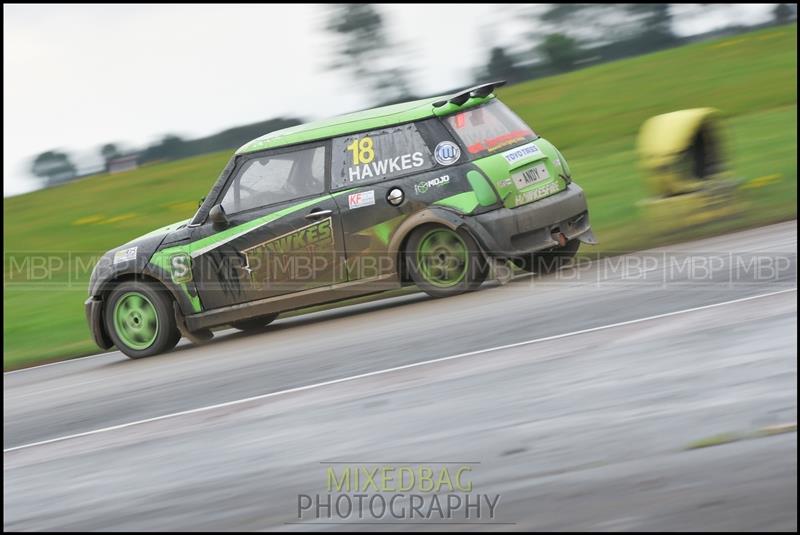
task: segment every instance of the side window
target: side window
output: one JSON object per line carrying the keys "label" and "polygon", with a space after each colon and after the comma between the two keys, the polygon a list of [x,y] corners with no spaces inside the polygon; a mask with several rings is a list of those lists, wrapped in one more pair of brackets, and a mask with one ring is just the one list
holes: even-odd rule
{"label": "side window", "polygon": [[322,193],[324,189],[325,150],[322,146],[292,152],[254,158],[245,162],[232,182],[222,201],[222,205],[226,213],[232,214],[261,206],[278,203],[306,196]]}
{"label": "side window", "polygon": [[414,124],[406,124],[373,131],[350,135],[334,139],[332,143],[332,188],[348,187],[395,177],[432,168],[434,164],[430,151]]}

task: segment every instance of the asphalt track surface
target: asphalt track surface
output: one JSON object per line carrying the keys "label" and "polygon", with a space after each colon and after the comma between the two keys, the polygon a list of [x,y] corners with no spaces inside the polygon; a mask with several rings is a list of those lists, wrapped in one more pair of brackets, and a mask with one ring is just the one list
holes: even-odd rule
{"label": "asphalt track surface", "polygon": [[[589,263],[548,276],[519,276],[506,285],[488,282],[479,292],[438,300],[417,294],[276,321],[258,333],[221,332],[212,342],[197,348],[184,342],[170,354],[132,362],[118,352],[4,374],[4,529],[9,530],[249,530],[367,529],[708,530],[797,530],[797,358],[796,225],[792,222]],[[501,496],[492,516],[414,517],[354,517],[298,512],[299,494],[327,496],[326,470],[332,467],[462,466],[467,462],[473,495]]]}

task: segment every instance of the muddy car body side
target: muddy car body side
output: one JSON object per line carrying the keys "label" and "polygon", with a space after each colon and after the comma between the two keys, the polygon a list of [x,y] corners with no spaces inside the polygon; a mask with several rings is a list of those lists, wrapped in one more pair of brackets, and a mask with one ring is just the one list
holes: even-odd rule
{"label": "muddy car body side", "polygon": [[[167,325],[190,337],[207,337],[209,328],[255,318],[272,318],[280,312],[390,289],[413,281],[433,295],[443,296],[479,286],[483,267],[464,267],[465,260],[518,259],[580,242],[594,243],[584,191],[574,183],[564,156],[493,97],[495,84],[486,84],[454,95],[380,108],[272,133],[250,142],[236,152],[191,220],[160,229],[107,253],[92,273],[86,310],[93,337],[100,347],[109,348],[114,341],[108,330],[120,327],[134,343],[153,334],[139,318],[156,296],[126,297],[132,301],[109,321],[109,297],[115,287],[129,280],[143,280],[173,304],[174,316]],[[306,261],[311,271],[282,271],[268,261]]]}

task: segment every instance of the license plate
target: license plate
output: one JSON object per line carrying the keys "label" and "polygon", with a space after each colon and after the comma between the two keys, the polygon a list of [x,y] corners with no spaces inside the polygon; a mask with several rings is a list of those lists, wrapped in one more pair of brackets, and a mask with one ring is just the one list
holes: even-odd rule
{"label": "license plate", "polygon": [[550,178],[550,176],[544,164],[538,164],[513,175],[511,175],[518,189],[523,189],[540,181]]}

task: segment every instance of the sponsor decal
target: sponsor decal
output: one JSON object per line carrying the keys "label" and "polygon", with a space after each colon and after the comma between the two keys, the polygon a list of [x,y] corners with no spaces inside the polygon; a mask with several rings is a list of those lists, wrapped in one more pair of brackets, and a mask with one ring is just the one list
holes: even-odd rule
{"label": "sponsor decal", "polygon": [[348,195],[348,205],[350,209],[354,209],[374,205],[375,203],[375,197],[374,190],[370,190],[351,194]]}
{"label": "sponsor decal", "polygon": [[415,126],[411,124],[379,130],[359,135],[336,138],[333,143],[332,169],[341,171],[334,171],[333,183],[336,188],[352,183],[385,179],[431,168],[434,164],[430,151]]}
{"label": "sponsor decal", "polygon": [[323,220],[306,226],[299,229],[261,243],[243,251],[247,255],[264,252],[279,254],[285,254],[297,251],[313,251],[323,245],[328,245],[333,243],[332,218],[327,218]]}
{"label": "sponsor decal", "polygon": [[113,263],[116,264],[136,259],[138,246],[137,246],[115,252],[114,257]]}
{"label": "sponsor decal", "polygon": [[524,204],[541,199],[557,192],[560,190],[558,183],[552,183],[542,187],[516,195],[515,201],[516,205]]}
{"label": "sponsor decal", "polygon": [[523,140],[527,137],[533,135],[533,132],[529,130],[517,130],[483,141],[479,141],[467,147],[468,151],[473,154],[485,151],[493,152],[501,149],[507,146],[515,144]]}
{"label": "sponsor decal", "polygon": [[515,131],[487,141],[487,145],[490,152],[499,150],[507,146],[515,144],[525,139],[525,137],[532,135],[532,132],[528,131]]}
{"label": "sponsor decal", "polygon": [[[242,251],[245,255],[246,263],[240,268],[249,274],[253,282],[263,284],[269,281],[284,280],[290,280],[298,274],[292,270],[306,266],[322,269],[328,265],[315,266],[316,259],[325,260],[324,256],[333,250],[334,239],[332,229],[332,218],[327,218],[320,221],[264,242]],[[286,260],[281,265],[270,260]],[[313,275],[313,270],[307,274]]]}
{"label": "sponsor decal", "polygon": [[426,193],[430,189],[436,187],[443,187],[450,183],[450,175],[444,175],[430,180],[420,182],[414,185],[415,192],[418,194],[422,194]]}
{"label": "sponsor decal", "polygon": [[304,250],[309,251],[317,249],[322,245],[332,244],[333,238],[331,222],[331,218],[326,219],[293,232],[279,237],[264,243],[260,246],[267,252],[278,254],[285,254],[291,252]]}
{"label": "sponsor decal", "polygon": [[512,178],[508,178],[498,182],[498,187],[503,188],[511,186],[512,182]]}
{"label": "sponsor decal", "polygon": [[174,282],[179,284],[189,282],[192,280],[191,262],[191,258],[188,254],[180,252],[170,257],[171,277]]}
{"label": "sponsor decal", "polygon": [[503,152],[502,155],[508,163],[509,165],[513,165],[531,156],[536,155],[541,153],[540,149],[532,142],[525,145]]}
{"label": "sponsor decal", "polygon": [[435,147],[434,154],[435,161],[441,165],[450,165],[458,161],[461,155],[461,151],[458,145],[450,141],[442,141]]}

